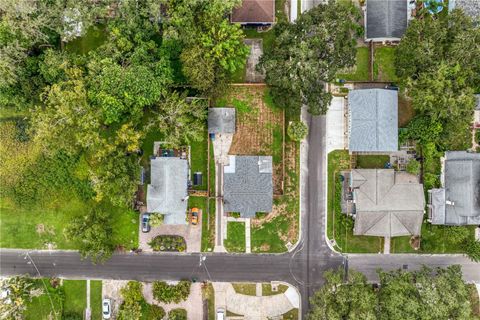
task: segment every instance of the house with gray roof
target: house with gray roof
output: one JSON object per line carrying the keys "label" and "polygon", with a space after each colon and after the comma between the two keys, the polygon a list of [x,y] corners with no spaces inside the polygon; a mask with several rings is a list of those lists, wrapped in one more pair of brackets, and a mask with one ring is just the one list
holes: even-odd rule
{"label": "house with gray roof", "polygon": [[441,178],[442,188],[429,190],[429,198],[428,205],[429,219],[432,224],[439,225],[480,225],[480,153],[471,153],[463,151],[450,151],[445,153],[442,163],[442,173]]}
{"label": "house with gray roof", "polygon": [[177,157],[156,157],[151,160],[151,182],[147,188],[147,212],[152,213],[159,213],[164,215],[164,224],[170,224],[174,225],[181,224],[186,224],[186,219],[188,196],[188,160]]}
{"label": "house with gray roof", "polygon": [[408,23],[408,0],[366,0],[365,25],[365,41],[381,42],[388,41],[400,41],[406,30]]}
{"label": "house with gray roof", "polygon": [[208,108],[208,134],[231,134],[235,133],[235,108]]}
{"label": "house with gray roof", "polygon": [[455,9],[461,9],[465,14],[469,16],[475,21],[479,22],[480,20],[480,1],[478,0],[449,0],[448,5],[449,12]]}
{"label": "house with gray roof", "polygon": [[275,21],[275,0],[243,0],[240,6],[233,9],[231,16],[231,23],[238,23],[242,25],[272,25]]}
{"label": "house with gray roof", "polygon": [[242,217],[248,218],[255,217],[256,212],[271,212],[273,203],[272,160],[272,156],[235,156],[231,155],[229,161],[229,165],[224,166],[224,208],[225,212],[239,212]]}
{"label": "house with gray roof", "polygon": [[351,90],[348,95],[348,143],[350,153],[354,152],[385,153],[394,152],[398,150],[398,93],[396,90],[376,89],[363,89],[359,90]]}
{"label": "house with gray roof", "polygon": [[355,235],[390,237],[413,235],[420,235],[425,205],[425,201],[423,187],[418,181],[416,176],[403,172],[399,172],[392,169],[357,169],[350,172],[349,185],[353,197],[355,221],[354,230]]}

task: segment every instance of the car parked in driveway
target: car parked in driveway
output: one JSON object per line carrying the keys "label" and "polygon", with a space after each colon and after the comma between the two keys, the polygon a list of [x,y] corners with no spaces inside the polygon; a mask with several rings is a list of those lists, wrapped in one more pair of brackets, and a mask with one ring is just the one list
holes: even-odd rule
{"label": "car parked in driveway", "polygon": [[217,311],[216,319],[219,320],[224,320],[225,318],[225,310],[222,308],[218,308]]}
{"label": "car parked in driveway", "polygon": [[107,298],[104,298],[102,304],[102,313],[103,319],[110,319],[111,317],[111,300]]}
{"label": "car parked in driveway", "polygon": [[150,215],[148,213],[144,213],[142,216],[142,232],[147,233],[149,232],[151,228],[150,225],[149,221],[150,219]]}
{"label": "car parked in driveway", "polygon": [[191,223],[192,225],[196,225],[198,224],[199,210],[198,208],[192,208],[191,211]]}

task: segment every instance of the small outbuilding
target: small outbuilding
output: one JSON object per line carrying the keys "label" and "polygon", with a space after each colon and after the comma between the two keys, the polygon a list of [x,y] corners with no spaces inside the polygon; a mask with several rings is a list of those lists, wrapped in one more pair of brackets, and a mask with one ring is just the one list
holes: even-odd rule
{"label": "small outbuilding", "polygon": [[249,218],[255,217],[257,212],[271,212],[273,203],[272,156],[231,156],[229,160],[229,165],[224,166],[224,208],[225,212],[239,212],[242,217]]}
{"label": "small outbuilding", "polygon": [[351,90],[348,95],[348,142],[350,152],[388,153],[398,151],[398,94],[397,90],[377,89]]}
{"label": "small outbuilding", "polygon": [[408,173],[395,171],[392,169],[357,169],[350,172],[350,188],[354,204],[355,220],[354,231],[354,235],[377,236],[390,238],[391,237],[412,235],[416,236],[420,235],[424,212],[425,204],[423,185],[419,183],[417,177]]}
{"label": "small outbuilding", "polygon": [[238,23],[242,25],[270,25],[274,24],[275,20],[275,0],[243,0],[241,6],[233,9],[231,16],[231,23]]}
{"label": "small outbuilding", "polygon": [[231,134],[235,133],[235,123],[236,125],[235,116],[235,108],[208,108],[208,134]]}
{"label": "small outbuilding", "polygon": [[445,153],[443,160],[441,180],[442,184],[442,188],[429,190],[429,199],[428,203],[429,219],[432,224],[441,225],[480,225],[480,153],[471,153],[463,151],[450,151]]}
{"label": "small outbuilding", "polygon": [[408,0],[366,0],[365,27],[365,41],[381,42],[388,41],[399,41],[406,31],[408,23]]}

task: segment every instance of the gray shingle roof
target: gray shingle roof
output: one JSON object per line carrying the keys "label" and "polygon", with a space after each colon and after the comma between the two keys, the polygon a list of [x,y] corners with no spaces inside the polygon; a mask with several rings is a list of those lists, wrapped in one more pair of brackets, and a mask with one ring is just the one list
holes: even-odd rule
{"label": "gray shingle roof", "polygon": [[398,150],[398,93],[396,90],[374,89],[366,89],[362,90],[351,90],[348,95],[349,129],[349,148],[350,152],[392,152]]}
{"label": "gray shingle roof", "polygon": [[408,235],[419,235],[421,228],[425,203],[423,187],[415,176],[402,172],[396,172],[392,169],[359,169],[351,171],[351,186],[354,191],[354,195],[356,214],[354,230],[354,235],[363,235],[389,237]]}
{"label": "gray shingle roof", "polygon": [[451,225],[473,225],[480,224],[480,153],[470,153],[463,151],[452,151],[445,154],[444,171],[444,188],[431,190],[432,206],[432,224]]}
{"label": "gray shingle roof", "polygon": [[399,39],[403,36],[407,27],[407,10],[408,4],[407,0],[367,0],[366,19],[366,40],[375,40],[382,41],[386,39],[394,40]]}
{"label": "gray shingle roof", "polygon": [[159,213],[164,214],[164,224],[185,224],[186,220],[187,202],[186,198],[188,194],[187,190],[188,178],[188,164],[186,159],[182,159],[175,157],[157,157],[151,160],[151,183],[147,188],[147,211],[151,213]]}
{"label": "gray shingle roof", "polygon": [[216,134],[221,133],[235,133],[235,108],[208,108],[208,132]]}
{"label": "gray shingle roof", "polygon": [[480,20],[480,1],[478,0],[449,0],[449,11],[453,10],[454,9],[459,9],[463,10],[465,14],[471,17],[475,20]]}
{"label": "gray shingle roof", "polygon": [[272,156],[230,156],[230,165],[224,167],[224,208],[226,212],[239,212],[242,217],[254,217],[257,212],[271,212],[273,200],[272,167]]}

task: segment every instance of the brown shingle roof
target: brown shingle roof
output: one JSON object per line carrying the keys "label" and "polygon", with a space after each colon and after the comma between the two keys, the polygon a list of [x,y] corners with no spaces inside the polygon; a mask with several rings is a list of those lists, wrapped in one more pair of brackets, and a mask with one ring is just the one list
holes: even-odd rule
{"label": "brown shingle roof", "polygon": [[236,23],[274,23],[275,19],[275,0],[243,0],[242,4],[240,7],[233,9],[231,17],[231,22]]}

